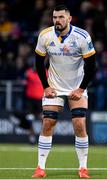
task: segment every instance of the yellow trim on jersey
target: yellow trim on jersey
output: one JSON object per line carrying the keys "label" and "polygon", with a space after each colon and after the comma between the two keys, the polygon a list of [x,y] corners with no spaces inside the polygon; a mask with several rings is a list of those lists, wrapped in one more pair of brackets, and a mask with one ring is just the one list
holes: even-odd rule
{"label": "yellow trim on jersey", "polygon": [[48,38],[45,42],[45,46],[48,46],[50,41]]}
{"label": "yellow trim on jersey", "polygon": [[46,56],[46,53],[40,52],[42,51],[35,50],[35,52],[41,56]]}
{"label": "yellow trim on jersey", "polygon": [[61,43],[62,39],[59,35],[58,39]]}
{"label": "yellow trim on jersey", "polygon": [[50,28],[47,28],[43,30],[40,32],[40,36],[41,36],[50,31],[52,31],[52,27],[48,27]]}
{"label": "yellow trim on jersey", "polygon": [[95,50],[87,54],[83,55],[83,58],[87,58],[95,54],[97,52]]}

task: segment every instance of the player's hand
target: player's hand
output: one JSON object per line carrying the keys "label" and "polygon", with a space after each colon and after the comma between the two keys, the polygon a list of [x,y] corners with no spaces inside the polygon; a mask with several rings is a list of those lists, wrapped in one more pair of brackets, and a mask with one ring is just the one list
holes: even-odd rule
{"label": "player's hand", "polygon": [[69,99],[77,101],[81,99],[79,98],[81,98],[84,91],[84,89],[79,88],[75,90],[70,93],[69,98]]}
{"label": "player's hand", "polygon": [[45,96],[45,97],[50,98],[54,98],[56,95],[57,97],[57,95],[54,89],[50,87],[49,87],[44,90]]}

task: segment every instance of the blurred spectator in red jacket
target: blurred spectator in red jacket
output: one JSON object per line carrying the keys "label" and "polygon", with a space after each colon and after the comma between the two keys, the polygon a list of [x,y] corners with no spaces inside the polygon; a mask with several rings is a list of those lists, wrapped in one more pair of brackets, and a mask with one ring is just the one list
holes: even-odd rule
{"label": "blurred spectator in red jacket", "polygon": [[22,128],[29,130],[29,136],[28,134],[29,141],[31,144],[35,144],[36,142],[36,133],[33,124],[34,120],[38,119],[42,119],[42,108],[41,110],[42,104],[42,98],[44,91],[40,80],[36,71],[35,71],[31,68],[30,68],[26,70],[25,91],[25,106],[24,110],[20,111],[11,112],[10,115],[10,119],[13,123]]}
{"label": "blurred spectator in red jacket", "polygon": [[[36,71],[35,71],[31,68],[29,68],[26,72],[26,79],[25,96],[25,107],[27,111],[26,113],[26,117],[27,121],[31,122],[32,124],[35,119],[42,119],[42,98],[44,91],[40,80]],[[29,137],[31,142],[32,141],[33,143],[35,136],[35,131],[32,125],[31,134]]]}
{"label": "blurred spectator in red jacket", "polygon": [[29,68],[26,72],[26,78],[27,76],[26,83],[25,93],[26,99],[26,106],[28,113],[30,113],[35,114],[37,118],[40,118],[41,116],[41,102],[43,94],[43,90],[44,91],[40,80],[36,71],[35,71],[31,68]]}

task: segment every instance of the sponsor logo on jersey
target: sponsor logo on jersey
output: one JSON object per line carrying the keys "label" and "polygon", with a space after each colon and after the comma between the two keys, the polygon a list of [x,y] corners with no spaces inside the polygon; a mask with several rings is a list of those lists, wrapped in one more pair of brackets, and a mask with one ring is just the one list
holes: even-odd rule
{"label": "sponsor logo on jersey", "polygon": [[55,46],[55,44],[53,40],[52,42],[50,42],[49,46],[53,46],[51,47]]}
{"label": "sponsor logo on jersey", "polygon": [[89,50],[93,49],[93,45],[92,41],[90,42],[88,42],[88,48]]}
{"label": "sponsor logo on jersey", "polygon": [[77,43],[74,41],[75,42],[71,42],[70,47],[77,48]]}

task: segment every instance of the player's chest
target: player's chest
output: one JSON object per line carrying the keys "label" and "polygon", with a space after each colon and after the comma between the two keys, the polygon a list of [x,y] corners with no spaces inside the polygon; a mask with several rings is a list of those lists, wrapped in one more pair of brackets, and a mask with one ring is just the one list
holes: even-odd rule
{"label": "player's chest", "polygon": [[46,46],[47,53],[50,55],[59,55],[57,56],[61,55],[65,55],[72,56],[78,54],[80,50],[78,44],[79,43],[75,40],[71,39],[67,39],[62,42],[61,41],[61,40],[57,38],[53,39],[55,38],[51,38],[49,39],[48,40]]}

